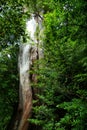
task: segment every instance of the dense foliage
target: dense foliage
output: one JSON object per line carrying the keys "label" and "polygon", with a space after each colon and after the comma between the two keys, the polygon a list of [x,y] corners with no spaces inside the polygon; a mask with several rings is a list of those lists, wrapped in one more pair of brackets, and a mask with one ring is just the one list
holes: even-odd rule
{"label": "dense foliage", "polygon": [[[37,71],[38,77],[38,82],[37,86],[41,90],[41,94],[38,94],[38,101],[40,105],[33,108],[36,115],[34,119],[31,119],[31,122],[41,127],[40,128],[40,129],[45,130],[78,130],[84,130],[87,126],[87,120],[86,118],[87,114],[87,109],[86,111],[87,105],[86,106],[87,96],[87,86],[86,88],[87,82],[87,43],[86,45],[87,39],[87,34],[86,30],[87,26],[87,10],[86,12],[87,3],[86,1],[78,0],[79,1],[75,0],[67,1],[69,0],[61,1],[57,1],[51,0],[49,4],[48,5],[48,11],[44,16],[45,35],[43,49],[44,47],[44,55],[43,64],[41,68]],[[36,127],[38,130],[39,128]]]}
{"label": "dense foliage", "polygon": [[7,125],[8,125],[8,124],[15,109],[17,109],[18,99],[18,84],[19,86],[18,77],[18,69],[17,65],[18,49],[18,45],[14,46],[12,46],[8,48],[7,48],[0,53],[0,130],[5,130]]}

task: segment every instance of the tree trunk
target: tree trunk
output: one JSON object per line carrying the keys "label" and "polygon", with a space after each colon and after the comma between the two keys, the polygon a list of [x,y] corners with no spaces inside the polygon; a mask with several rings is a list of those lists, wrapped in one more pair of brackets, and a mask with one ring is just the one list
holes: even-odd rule
{"label": "tree trunk", "polygon": [[29,119],[31,115],[32,103],[32,90],[30,84],[30,76],[29,72],[31,67],[32,62],[31,55],[31,46],[29,44],[25,44],[20,47],[19,63],[20,78],[20,82],[19,97],[20,98],[19,105],[19,110],[21,110],[22,111],[21,118],[19,123],[18,130],[27,130],[28,128],[29,123],[28,119]]}
{"label": "tree trunk", "polygon": [[[19,103],[17,111],[13,117],[13,118],[10,124],[11,124],[7,130],[28,130],[29,126],[29,121],[27,120],[31,117],[32,107],[32,91],[31,86],[30,84],[32,80],[33,82],[37,83],[37,75],[35,74],[30,75],[29,71],[30,71],[34,63],[37,59],[40,59],[42,51],[42,50],[39,49],[39,41],[36,40],[38,39],[33,39],[36,44],[37,45],[32,46],[29,44],[23,44],[20,46],[19,61],[19,75],[20,79],[19,94]],[[34,88],[34,93],[36,93],[37,89]],[[34,20],[33,18],[32,20]],[[36,25],[37,27],[37,24]],[[33,33],[34,35],[34,32]]]}

